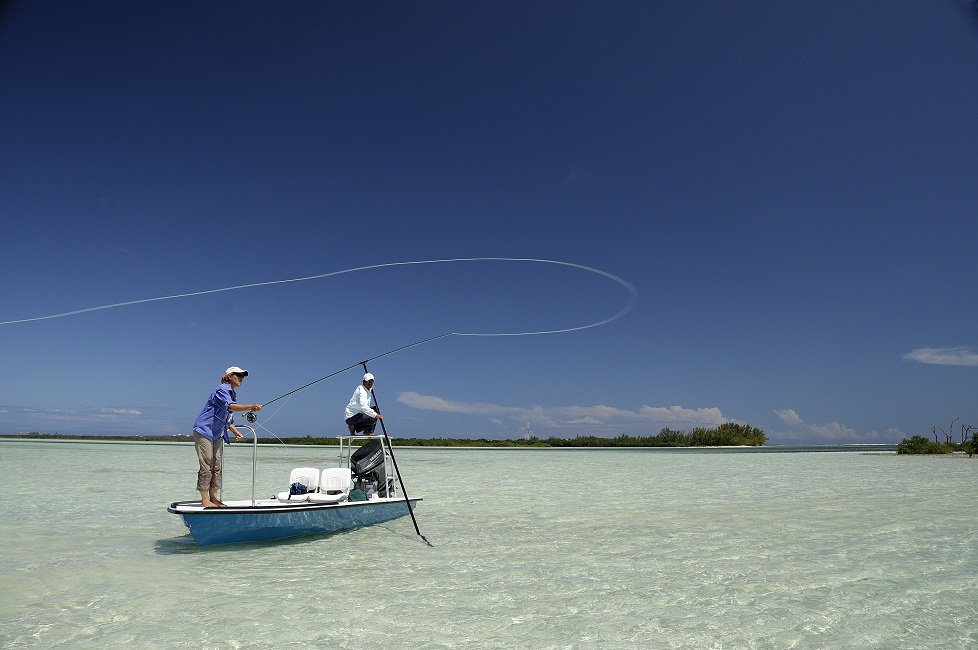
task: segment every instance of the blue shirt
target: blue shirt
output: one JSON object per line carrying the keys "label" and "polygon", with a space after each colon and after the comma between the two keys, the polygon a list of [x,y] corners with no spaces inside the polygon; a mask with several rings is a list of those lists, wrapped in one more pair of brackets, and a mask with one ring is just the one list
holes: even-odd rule
{"label": "blue shirt", "polygon": [[222,383],[212,392],[205,406],[196,420],[193,430],[214,442],[223,437],[226,443],[229,439],[227,432],[233,422],[232,413],[228,410],[229,404],[236,404],[236,392],[227,384]]}

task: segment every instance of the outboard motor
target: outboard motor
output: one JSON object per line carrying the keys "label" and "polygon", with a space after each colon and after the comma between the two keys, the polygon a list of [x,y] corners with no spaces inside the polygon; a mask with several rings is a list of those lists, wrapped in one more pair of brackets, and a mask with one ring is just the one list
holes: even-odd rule
{"label": "outboard motor", "polygon": [[354,481],[354,489],[361,489],[369,497],[372,493],[376,493],[381,497],[388,497],[388,480],[386,475],[385,452],[381,439],[374,438],[359,448],[350,458],[350,466]]}

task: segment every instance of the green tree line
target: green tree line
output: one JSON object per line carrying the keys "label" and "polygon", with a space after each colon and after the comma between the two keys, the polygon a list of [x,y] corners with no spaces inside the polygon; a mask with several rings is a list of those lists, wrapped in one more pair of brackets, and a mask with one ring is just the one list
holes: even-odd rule
{"label": "green tree line", "polygon": [[968,453],[969,457],[978,452],[978,443],[972,438],[967,439],[962,443],[933,441],[920,435],[915,435],[911,437],[903,439],[897,446],[897,454],[949,454],[959,450]]}
{"label": "green tree line", "polygon": [[[959,424],[959,442],[953,441],[955,423],[961,418],[955,418],[946,430],[938,425],[932,426],[933,442],[921,435],[916,435],[902,440],[897,447],[897,454],[947,454],[955,452],[966,452],[970,457],[978,452],[978,442],[975,438],[975,427],[971,425]],[[943,436],[943,442],[939,438]]]}
{"label": "green tree line", "polygon": [[[673,430],[668,428],[662,429],[659,434],[652,436],[636,436],[620,435],[615,437],[583,436],[572,438],[561,438],[553,437],[542,439],[534,436],[527,439],[505,440],[441,438],[391,438],[394,446],[481,447],[576,447],[598,447],[602,448],[619,447],[708,447],[731,446],[758,446],[766,444],[766,435],[762,430],[746,425],[729,422],[712,429],[696,428],[689,432]],[[283,442],[287,444],[337,444],[337,438],[315,438],[308,436],[303,438],[259,439],[259,443]]]}
{"label": "green tree line", "polygon": [[[568,439],[553,437],[541,439],[534,436],[527,439],[505,440],[454,438],[392,438],[392,445],[397,446],[446,447],[511,447],[515,448],[538,447],[584,447],[603,448],[626,447],[709,447],[732,446],[758,446],[766,444],[766,436],[762,430],[746,425],[729,422],[712,429],[695,428],[688,432],[666,428],[662,429],[659,434],[651,436],[636,436],[620,435],[615,437],[583,436]],[[79,436],[31,432],[14,436],[0,436],[5,437],[140,441],[164,442],[189,441],[190,435],[160,436]],[[315,437],[307,435],[302,437],[264,437],[258,439],[259,444],[321,445],[337,445],[339,439],[335,437]],[[236,444],[252,444],[250,439]]]}

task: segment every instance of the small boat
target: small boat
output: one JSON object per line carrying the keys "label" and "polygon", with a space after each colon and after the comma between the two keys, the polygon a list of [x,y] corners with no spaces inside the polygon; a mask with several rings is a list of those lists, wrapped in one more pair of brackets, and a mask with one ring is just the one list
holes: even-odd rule
{"label": "small boat", "polygon": [[339,466],[326,468],[302,467],[293,469],[290,474],[287,489],[269,498],[255,499],[255,477],[257,465],[257,437],[251,427],[238,425],[239,429],[249,429],[253,437],[253,461],[252,498],[248,500],[226,500],[223,508],[204,508],[199,500],[174,502],[167,508],[168,512],[181,516],[196,544],[203,546],[247,542],[259,542],[315,534],[327,534],[389,521],[410,514],[414,521],[413,510],[421,498],[408,498],[398,472],[388,436],[370,436],[365,444],[358,447],[353,442],[363,440],[365,436],[343,436],[339,438]]}

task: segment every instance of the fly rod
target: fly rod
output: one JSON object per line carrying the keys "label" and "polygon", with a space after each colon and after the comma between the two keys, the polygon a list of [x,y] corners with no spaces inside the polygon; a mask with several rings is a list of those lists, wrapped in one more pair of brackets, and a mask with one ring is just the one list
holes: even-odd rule
{"label": "fly rod", "polygon": [[[269,404],[289,396],[320,382],[352,369],[360,365],[366,367],[366,363],[403,350],[442,338],[455,335],[455,333],[446,333],[415,342],[383,353],[354,364],[308,383],[278,397],[263,403],[263,407]],[[256,422],[257,418],[253,412],[247,412],[246,419],[251,423]]]}

